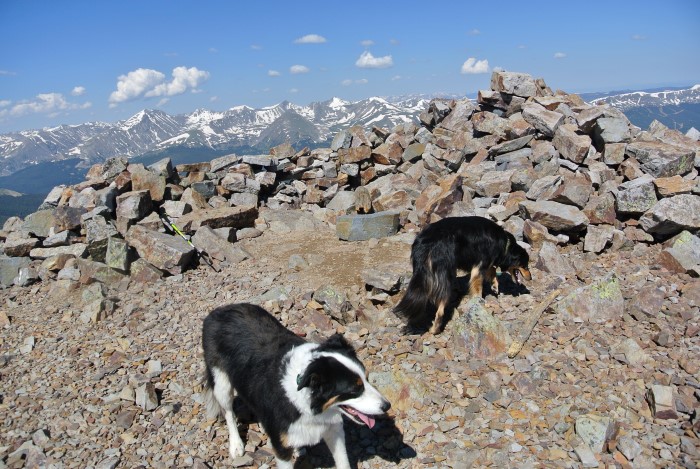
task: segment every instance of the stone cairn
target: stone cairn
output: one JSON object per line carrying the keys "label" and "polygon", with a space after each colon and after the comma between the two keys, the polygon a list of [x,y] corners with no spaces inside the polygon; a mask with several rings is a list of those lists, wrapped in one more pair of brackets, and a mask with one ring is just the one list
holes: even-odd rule
{"label": "stone cairn", "polygon": [[659,262],[672,271],[700,275],[700,177],[700,142],[692,131],[685,135],[654,121],[646,131],[632,125],[623,113],[611,107],[586,104],[579,96],[549,89],[544,81],[523,73],[493,72],[489,90],[480,91],[477,100],[434,100],[420,116],[420,123],[407,123],[391,129],[352,127],[337,134],[329,148],[295,150],[287,143],[271,149],[269,155],[228,155],[206,162],[173,166],[168,157],[147,167],[117,156],[92,167],[81,184],[54,187],[38,210],[24,218],[9,218],[0,232],[0,287],[25,286],[39,280],[89,284],[96,281],[108,285],[125,281],[150,282],[168,275],[177,275],[197,264],[195,250],[183,238],[166,232],[158,214],[164,213],[192,237],[193,245],[208,252],[216,264],[234,264],[250,256],[235,241],[258,234],[265,227],[258,208],[307,210],[335,227],[340,238],[351,241],[391,235],[400,230],[413,230],[444,217],[476,214],[496,220],[525,244],[539,249],[538,268],[556,273],[567,266],[557,262],[557,244],[582,243],[582,250],[595,253],[623,248],[633,243],[666,243]]}

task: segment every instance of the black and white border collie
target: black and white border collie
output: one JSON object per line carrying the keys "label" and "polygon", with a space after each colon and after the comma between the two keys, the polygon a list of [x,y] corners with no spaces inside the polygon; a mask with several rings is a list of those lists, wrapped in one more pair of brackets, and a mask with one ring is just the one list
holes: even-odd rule
{"label": "black and white border collie", "polygon": [[350,468],[346,450],[342,414],[355,423],[374,427],[376,415],[384,414],[390,407],[390,403],[367,381],[365,369],[351,345],[338,333],[320,344],[307,342],[287,329],[264,308],[242,302],[216,308],[204,319],[202,340],[206,367],[205,382],[209,412],[212,417],[219,413],[224,415],[230,436],[229,447],[231,458],[244,455],[244,444],[239,434],[232,406],[234,392],[254,414],[269,438],[275,454],[278,468],[293,468],[294,449],[319,443],[322,438],[328,446],[339,469]]}

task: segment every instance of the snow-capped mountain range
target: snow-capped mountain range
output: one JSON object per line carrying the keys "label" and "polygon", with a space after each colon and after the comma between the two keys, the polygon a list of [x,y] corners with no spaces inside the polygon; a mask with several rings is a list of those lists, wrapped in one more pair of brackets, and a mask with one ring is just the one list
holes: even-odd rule
{"label": "snow-capped mountain range", "polygon": [[[288,141],[297,149],[307,146],[325,146],[338,131],[357,124],[368,130],[373,126],[390,129],[399,124],[416,120],[434,96],[412,95],[386,98],[374,97],[354,102],[347,101],[337,98],[301,106],[285,101],[274,106],[256,109],[246,106],[236,106],[222,112],[200,109],[188,114],[173,115],[157,110],[144,110],[125,120],[114,123],[94,122],[10,133],[0,135],[0,176],[6,176],[34,164],[72,159],[82,159],[81,168],[117,155],[132,157],[172,149],[209,149],[218,151],[267,153],[271,147]],[[605,103],[624,111],[632,122],[644,128],[654,119],[659,119],[670,127],[684,131],[693,126],[700,128],[700,84],[687,89],[638,91],[617,93],[581,94],[584,100],[594,103]],[[439,95],[444,98],[459,99],[465,96]]]}
{"label": "snow-capped mountain range", "polygon": [[[635,108],[649,106],[664,106],[694,103],[700,103],[700,83],[688,89],[653,91],[638,91],[615,94],[596,98],[589,101],[595,104],[608,104],[624,112],[630,109]],[[586,100],[586,95],[581,96]]]}
{"label": "snow-capped mountain range", "polygon": [[174,147],[223,149],[250,148],[266,153],[271,147],[288,141],[296,146],[325,144],[340,130],[356,125],[366,128],[377,126],[389,129],[401,123],[416,121],[429,102],[429,98],[412,96],[390,100],[374,97],[355,102],[346,101],[338,98],[301,106],[285,101],[274,106],[257,109],[246,106],[235,106],[221,113],[200,108],[192,113],[172,116],[159,110],[144,110],[129,118],[112,124],[100,122],[24,131],[0,135],[0,176],[8,175],[30,165],[42,162],[79,158],[87,165],[118,155],[131,157]]}

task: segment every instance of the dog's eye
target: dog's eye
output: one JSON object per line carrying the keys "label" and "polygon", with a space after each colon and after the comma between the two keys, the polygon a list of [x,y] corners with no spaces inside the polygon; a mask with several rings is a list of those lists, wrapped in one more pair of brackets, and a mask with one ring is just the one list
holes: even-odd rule
{"label": "dog's eye", "polygon": [[355,383],[355,386],[358,391],[363,391],[364,389],[364,383],[362,379],[363,378],[358,377]]}

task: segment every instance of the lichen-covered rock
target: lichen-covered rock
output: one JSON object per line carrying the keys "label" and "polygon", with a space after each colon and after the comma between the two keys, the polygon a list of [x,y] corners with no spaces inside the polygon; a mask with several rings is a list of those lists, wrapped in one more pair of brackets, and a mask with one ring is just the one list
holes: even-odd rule
{"label": "lichen-covered rock", "polygon": [[558,312],[571,321],[579,320],[597,323],[620,319],[624,311],[624,301],[618,279],[613,273],[588,285],[578,288],[557,303],[556,307]]}

